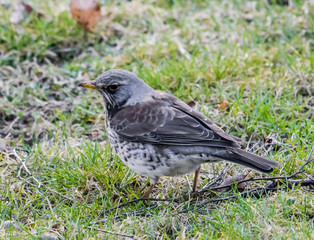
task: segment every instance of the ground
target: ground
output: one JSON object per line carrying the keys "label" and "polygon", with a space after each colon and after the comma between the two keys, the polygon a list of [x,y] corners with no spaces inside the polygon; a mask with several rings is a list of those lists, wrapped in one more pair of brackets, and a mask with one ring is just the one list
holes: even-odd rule
{"label": "ground", "polygon": [[[314,138],[313,120],[314,106],[314,1],[280,1],[272,0],[248,1],[240,0],[188,1],[172,0],[150,1],[101,1],[102,16],[92,32],[86,35],[71,16],[68,1],[28,1],[36,11],[45,15],[40,19],[34,12],[17,25],[9,22],[16,2],[1,0],[0,15],[0,228],[0,239],[32,239],[47,233],[63,239],[100,239],[125,238],[115,233],[125,234],[138,239],[314,239],[314,204],[313,187],[292,186],[275,190],[259,197],[240,197],[242,189],[235,187],[229,192],[214,192],[182,199],[184,195],[189,196],[193,176],[161,179],[153,193],[152,198],[179,199],[179,202],[135,202],[111,211],[105,211],[143,195],[141,189],[147,187],[148,180],[133,173],[112,152],[106,140],[103,103],[98,93],[76,87],[80,81],[92,80],[105,69],[120,68],[132,71],[154,88],[173,94],[188,103],[195,104],[195,108],[209,117],[227,132],[242,138],[244,148],[281,163],[283,166],[267,176],[287,176],[297,171],[310,155]],[[217,178],[226,163],[203,165],[198,185],[199,189]],[[235,165],[225,176],[262,177],[266,176]],[[314,162],[304,167],[305,172],[296,176],[293,180],[310,179],[314,174]],[[238,197],[225,201],[206,204],[201,208],[192,209],[207,200],[232,194]],[[267,185],[268,180],[255,183],[247,182],[243,189]],[[5,228],[3,223],[12,220],[23,229]],[[230,108],[218,109],[222,101],[227,101]]]}

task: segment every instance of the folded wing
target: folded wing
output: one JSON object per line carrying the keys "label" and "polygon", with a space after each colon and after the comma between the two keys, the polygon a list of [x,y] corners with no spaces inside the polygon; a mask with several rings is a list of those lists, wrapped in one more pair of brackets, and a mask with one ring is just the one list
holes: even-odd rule
{"label": "folded wing", "polygon": [[114,129],[120,136],[130,141],[155,144],[168,145],[182,145],[193,146],[198,145],[202,146],[229,147],[238,147],[237,143],[238,139],[226,133],[202,114],[194,110],[180,100],[173,96],[165,93],[158,93],[133,106],[127,106],[118,111],[112,118],[110,122],[110,127]]}

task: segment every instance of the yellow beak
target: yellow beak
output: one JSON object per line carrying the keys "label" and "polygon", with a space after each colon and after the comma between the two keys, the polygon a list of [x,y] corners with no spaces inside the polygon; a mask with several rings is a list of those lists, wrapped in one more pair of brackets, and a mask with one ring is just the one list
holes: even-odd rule
{"label": "yellow beak", "polygon": [[82,82],[84,83],[79,83],[78,86],[87,88],[96,89],[96,90],[101,88],[97,86],[95,86],[93,82]]}

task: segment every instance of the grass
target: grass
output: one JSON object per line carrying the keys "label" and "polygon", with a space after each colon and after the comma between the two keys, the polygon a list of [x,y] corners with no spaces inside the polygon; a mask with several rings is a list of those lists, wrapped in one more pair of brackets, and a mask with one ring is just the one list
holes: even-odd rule
{"label": "grass", "polygon": [[[314,214],[313,189],[297,187],[289,191],[277,191],[261,198],[240,198],[217,204],[208,204],[201,213],[194,211],[178,214],[179,210],[205,200],[201,197],[193,202],[173,203],[158,203],[158,207],[147,206],[140,202],[109,212],[105,210],[143,195],[140,190],[147,184],[147,179],[132,172],[113,154],[106,140],[102,99],[95,92],[82,90],[75,86],[81,81],[93,79],[104,70],[112,68],[123,68],[134,72],[154,88],[171,93],[187,102],[194,101],[197,109],[212,119],[226,131],[242,138],[245,143],[259,153],[283,164],[283,168],[275,170],[270,176],[289,175],[296,171],[306,160],[313,146],[314,42],[314,4],[310,1],[293,1],[289,7],[281,1],[260,1],[250,2],[242,0],[226,1],[199,1],[189,2],[164,0],[160,1],[102,1],[102,17],[94,32],[88,34],[88,40],[84,42],[83,33],[69,14],[68,1],[44,1],[34,0],[28,3],[46,16],[39,19],[33,14],[17,25],[10,24],[10,16],[14,9],[14,4],[2,4],[0,8],[0,112],[0,226],[4,221],[12,220],[20,224],[24,230],[0,229],[0,239],[35,239],[47,232],[54,233],[61,239],[112,239],[118,236],[87,228],[94,222],[106,219],[99,227],[107,231],[118,232],[146,239],[314,239]],[[162,178],[152,197],[177,198],[191,191],[188,182],[192,182],[192,176],[173,178]],[[218,175],[224,163],[203,165],[199,188]],[[20,163],[13,153],[13,148],[27,160],[26,165],[35,178],[44,185],[38,190],[36,181],[24,171],[18,176]],[[277,134],[276,140],[281,143],[280,149],[268,149],[263,141],[272,134]],[[243,171],[250,177],[261,176],[256,172],[237,166],[227,174],[234,176]],[[314,175],[313,161],[298,178]],[[221,111],[217,108],[225,99],[230,103],[230,111]],[[146,215],[136,217],[135,212],[144,211]]]}

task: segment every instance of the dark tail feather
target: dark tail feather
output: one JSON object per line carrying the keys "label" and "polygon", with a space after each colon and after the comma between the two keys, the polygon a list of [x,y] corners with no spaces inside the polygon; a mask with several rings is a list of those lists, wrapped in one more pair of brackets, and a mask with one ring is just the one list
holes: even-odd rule
{"label": "dark tail feather", "polygon": [[264,173],[269,173],[273,171],[273,167],[277,167],[277,168],[281,167],[281,164],[277,162],[264,158],[259,156],[237,148],[228,148],[228,150],[219,153],[219,155],[215,156],[231,162],[245,166]]}

